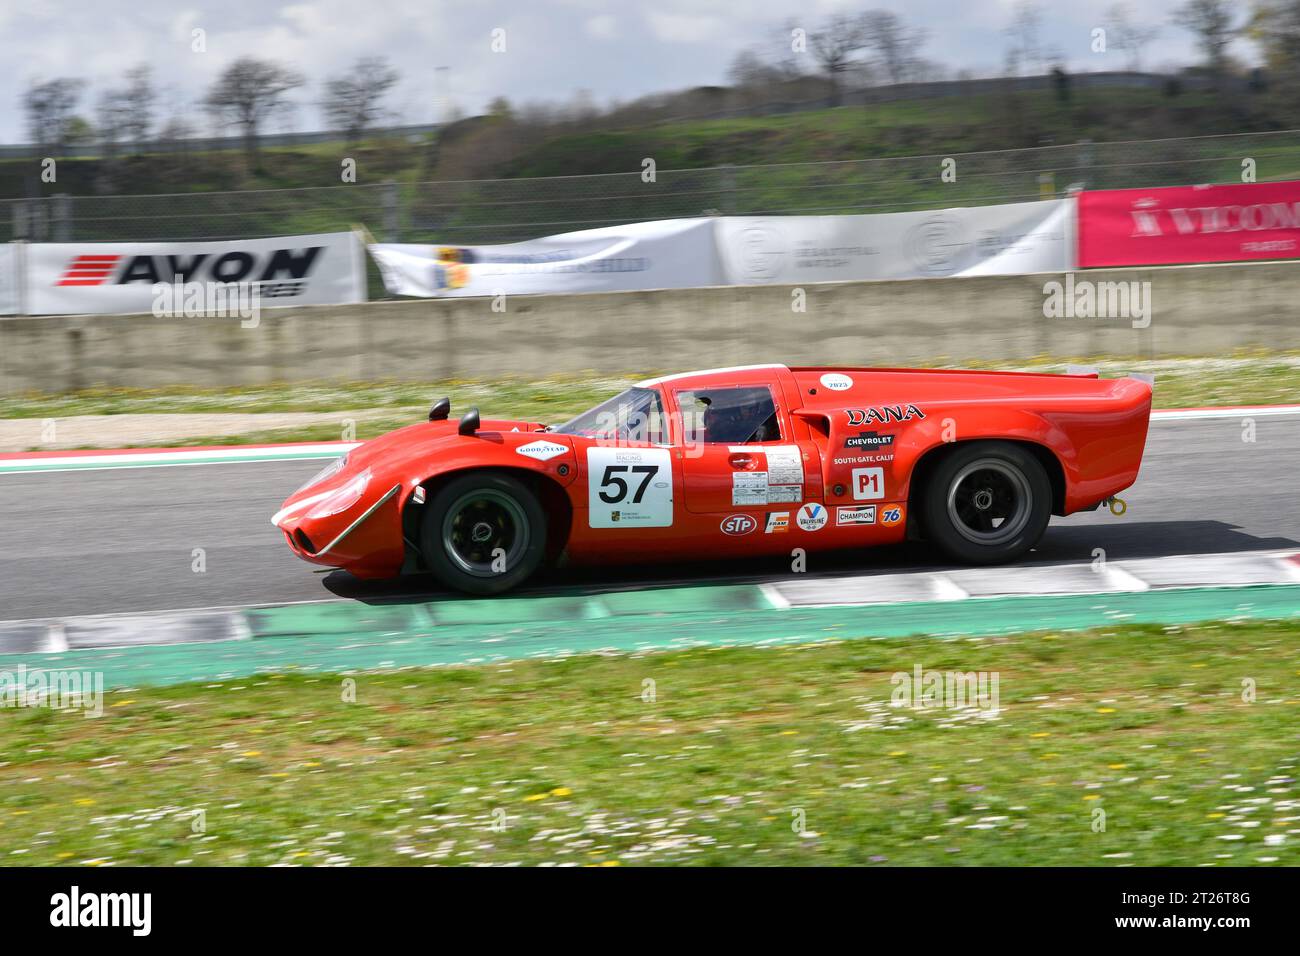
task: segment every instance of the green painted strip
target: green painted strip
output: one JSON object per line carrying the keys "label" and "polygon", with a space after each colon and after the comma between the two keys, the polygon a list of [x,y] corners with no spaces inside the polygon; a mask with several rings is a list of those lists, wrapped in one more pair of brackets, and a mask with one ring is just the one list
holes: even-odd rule
{"label": "green painted strip", "polygon": [[[738,586],[636,592],[630,595],[473,601],[468,600],[373,606],[347,602],[250,610],[244,613],[257,638],[245,641],[81,651],[55,655],[24,654],[0,656],[0,671],[18,666],[103,671],[106,688],[252,678],[262,672],[289,670],[330,673],[392,668],[463,664],[610,650],[629,652],[691,647],[791,643],[868,637],[996,635],[1031,630],[1071,630],[1121,623],[1177,624],[1228,618],[1283,619],[1300,617],[1300,585],[1266,585],[1253,587],[1168,590],[1113,594],[1013,597],[874,606],[771,609],[758,588]],[[565,607],[600,603],[607,614],[519,620],[520,609],[542,600],[552,614]],[[465,623],[449,623],[449,605],[462,606]]]}
{"label": "green painted strip", "polygon": [[105,459],[90,456],[82,461],[65,461],[51,464],[38,459],[0,461],[0,473],[51,472],[86,470],[102,470],[118,468],[169,467],[190,465],[265,462],[300,460],[323,460],[340,456],[344,452],[330,453],[318,452],[280,452],[260,454],[250,453],[233,456],[210,456],[175,458],[163,461],[132,461],[129,457]]}

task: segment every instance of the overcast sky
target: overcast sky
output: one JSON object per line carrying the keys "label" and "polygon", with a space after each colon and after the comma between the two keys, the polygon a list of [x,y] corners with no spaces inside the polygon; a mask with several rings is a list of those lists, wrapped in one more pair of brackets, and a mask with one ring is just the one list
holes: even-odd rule
{"label": "overcast sky", "polygon": [[[0,0],[0,61],[5,64],[5,82],[0,87],[0,143],[28,141],[20,100],[30,80],[77,76],[89,83],[78,112],[91,119],[98,90],[120,82],[122,72],[138,63],[150,63],[161,91],[160,120],[181,112],[210,132],[194,105],[218,73],[237,56],[254,55],[293,64],[309,81],[294,97],[303,107],[276,128],[319,129],[324,127],[318,107],[322,80],[364,55],[386,55],[404,77],[390,98],[403,123],[428,123],[438,119],[441,88],[463,112],[476,113],[499,94],[514,101],[563,100],[586,88],[600,105],[649,93],[724,82],[728,65],[739,49],[768,40],[788,19],[813,30],[827,14],[889,8],[929,32],[923,55],[955,69],[995,72],[1003,61],[1015,0],[633,0],[311,0],[287,4],[259,0]],[[1044,45],[1060,50],[1072,71],[1123,69],[1123,54],[1090,52],[1091,35],[1115,0],[1042,0]],[[1179,0],[1129,0],[1134,20],[1163,25],[1145,56],[1147,69],[1190,63],[1197,59],[1188,33],[1168,23]],[[505,29],[506,52],[490,51],[493,28]],[[205,30],[206,53],[190,50],[195,29]],[[1233,52],[1249,61],[1253,54],[1243,41]]]}

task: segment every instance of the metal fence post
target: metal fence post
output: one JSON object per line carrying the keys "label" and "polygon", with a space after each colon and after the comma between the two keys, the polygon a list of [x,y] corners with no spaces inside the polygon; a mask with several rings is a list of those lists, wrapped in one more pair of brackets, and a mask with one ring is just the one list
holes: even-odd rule
{"label": "metal fence post", "polygon": [[52,223],[51,233],[53,241],[60,242],[67,242],[72,240],[72,196],[60,193],[50,197],[50,216]]}
{"label": "metal fence post", "polygon": [[381,199],[384,241],[391,242],[399,242],[399,195],[398,184],[391,180],[386,180],[382,185],[382,194]]}
{"label": "metal fence post", "polygon": [[720,180],[720,208],[723,215],[733,215],[738,214],[735,207],[736,167],[731,164],[725,164],[719,168]]}

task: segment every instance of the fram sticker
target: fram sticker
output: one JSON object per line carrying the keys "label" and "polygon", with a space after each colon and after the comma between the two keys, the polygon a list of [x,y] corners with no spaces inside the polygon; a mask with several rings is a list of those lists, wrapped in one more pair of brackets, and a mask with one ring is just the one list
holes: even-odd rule
{"label": "fram sticker", "polygon": [[849,427],[859,427],[870,423],[887,424],[894,422],[905,422],[914,419],[925,419],[925,414],[914,404],[871,407],[863,409],[845,409]]}
{"label": "fram sticker", "polygon": [[789,524],[789,512],[773,512],[766,515],[765,534],[788,532]]}

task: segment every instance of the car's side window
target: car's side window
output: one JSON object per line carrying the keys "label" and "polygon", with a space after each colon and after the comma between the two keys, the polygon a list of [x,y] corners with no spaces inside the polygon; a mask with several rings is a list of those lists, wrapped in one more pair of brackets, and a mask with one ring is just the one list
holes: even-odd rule
{"label": "car's side window", "polygon": [[683,439],[685,444],[746,444],[778,441],[782,439],[779,418],[770,388],[766,386],[732,386],[725,387],[677,391],[676,396],[683,421]]}

